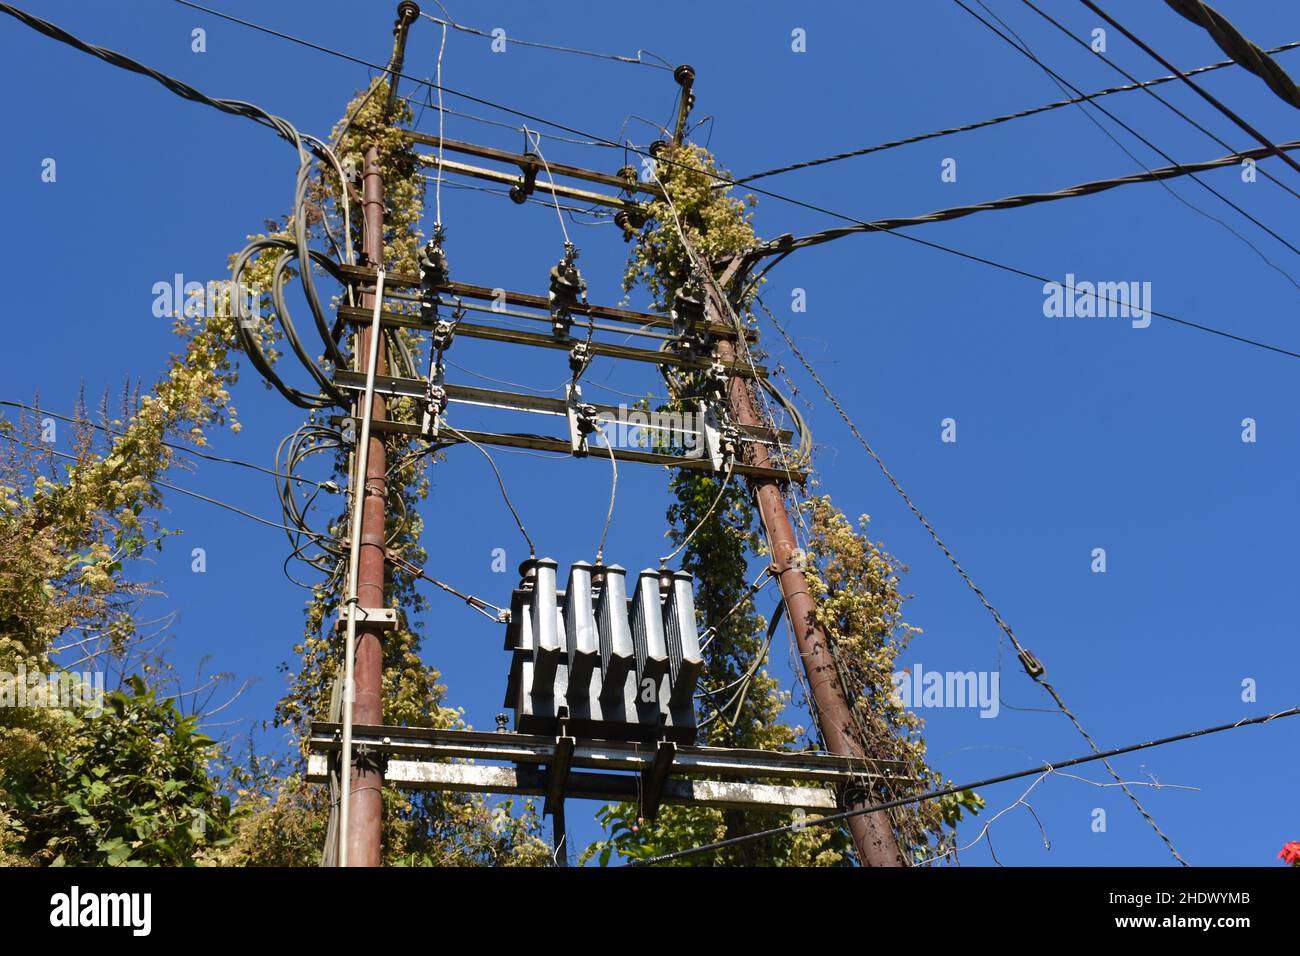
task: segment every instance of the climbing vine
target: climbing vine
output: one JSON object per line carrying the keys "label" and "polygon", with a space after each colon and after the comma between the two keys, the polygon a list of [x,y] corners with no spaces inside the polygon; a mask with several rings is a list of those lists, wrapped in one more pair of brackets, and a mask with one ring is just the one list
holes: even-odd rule
{"label": "climbing vine", "polygon": [[[776,750],[815,748],[817,737],[782,720],[795,703],[768,670],[770,647],[746,577],[753,558],[763,559],[767,551],[756,530],[753,502],[740,482],[722,490],[721,477],[680,469],[670,477],[669,535],[678,543],[699,526],[682,555],[683,568],[695,576],[697,616],[708,642],[698,710],[702,736],[708,745]],[[805,501],[810,586],[819,600],[819,622],[826,630],[857,714],[857,733],[866,753],[903,764],[914,788],[934,787],[941,778],[926,765],[920,718],[904,708],[891,694],[894,657],[918,631],[903,621],[898,562],[876,545],[855,532],[826,496]],[[739,200],[718,186],[721,172],[709,152],[694,144],[669,149],[666,162],[655,163],[656,177],[668,196],[651,201],[625,270],[624,291],[642,286],[667,307],[695,269],[756,246],[752,195]],[[597,816],[610,835],[589,847],[586,855],[607,863],[613,854],[641,859],[791,822],[776,814],[665,806],[652,823],[644,820],[634,803],[607,806]],[[685,865],[844,865],[852,855],[845,831],[810,828],[680,861]],[[975,812],[983,803],[973,794],[964,794],[890,814],[903,851],[915,862],[952,850],[952,830],[964,810]],[[756,323],[747,305],[757,288],[750,288],[737,305],[740,326],[751,330]],[[679,397],[704,387],[700,379],[687,376],[671,382]],[[896,790],[878,794],[881,799],[899,795]]]}

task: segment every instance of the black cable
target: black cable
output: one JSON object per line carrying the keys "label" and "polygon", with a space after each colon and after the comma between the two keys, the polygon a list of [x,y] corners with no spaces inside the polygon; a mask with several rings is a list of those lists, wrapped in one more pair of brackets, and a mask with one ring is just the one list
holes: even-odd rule
{"label": "black cable", "polygon": [[[398,72],[397,77],[525,119],[596,141],[602,145],[621,147],[639,156],[651,158],[649,153],[632,146],[616,143],[586,131],[519,110],[421,78]],[[174,0],[179,3],[300,45],[374,69],[387,70],[387,66],[381,65],[286,34],[194,3],[190,0]],[[1040,275],[981,256],[898,231],[885,231],[886,235],[896,236],[905,240],[1042,283],[1052,281]],[[1152,314],[1176,323],[1221,337],[1299,359],[1300,353],[1179,318],[1151,309]],[[870,228],[869,224],[855,217],[759,187],[751,187],[754,193],[855,224]],[[726,185],[737,185],[737,180],[716,174],[716,180]],[[686,164],[662,156],[657,161],[688,168]]]}
{"label": "black cable", "polygon": [[[1038,58],[1025,40],[1003,19],[999,16],[982,0],[976,0],[980,7],[1007,32],[1008,36],[1004,36],[986,21],[980,21],[996,33],[1006,42],[1010,43],[1048,75],[1062,92],[1067,91],[1067,82]],[[1262,261],[1281,274],[1300,291],[1300,283],[1288,272],[1269,259],[1255,244],[1225,222],[1191,202],[1161,180],[1157,180],[1168,194],[1193,211],[1220,226],[1251,249]],[[1194,182],[1236,211],[1300,256],[1300,250],[1199,177],[1191,175]],[[1078,108],[1090,122],[1133,162],[1148,172],[1152,171],[1100,121],[1082,105]],[[1147,93],[1228,150],[1233,148],[1158,95],[1148,89]],[[1172,162],[1171,158],[1152,143],[1144,139],[1133,129],[1127,126],[1105,108],[1092,104],[1100,111]],[[1061,25],[1048,17],[1052,23],[1091,53],[1091,47],[1080,39],[1074,37]],[[1029,0],[1022,0],[1042,16],[1047,16]],[[1282,185],[1265,170],[1265,176]],[[1300,198],[1299,194],[1283,185],[1294,196]],[[1102,59],[1110,65],[1110,61],[1102,55]],[[1245,159],[1238,152],[1235,157]],[[1189,173],[1193,172],[1187,167],[1182,167]],[[1234,160],[1229,158],[1229,164]]]}
{"label": "black cable", "polygon": [[[150,484],[169,489],[217,506],[272,528],[284,530],[293,530],[286,526],[243,510],[231,504],[173,484],[157,478],[150,478]],[[11,435],[0,435],[0,440],[7,440],[51,455],[78,463],[83,462],[78,456],[53,449],[47,446],[22,440]]]}
{"label": "black cable", "polygon": [[1188,86],[1233,122],[1263,145],[1271,148],[1274,153],[1288,165],[1300,173],[1300,164],[1282,151],[1254,127],[1188,77],[1166,59],[1090,0],[1080,0],[1083,4],[1112,26],[1119,30],[1123,35],[1166,68],[1175,74]]}
{"label": "black cable", "polygon": [[[171,92],[187,100],[250,119],[275,131],[298,151],[299,159],[294,205],[294,240],[264,240],[247,248],[239,258],[233,271],[237,329],[241,342],[257,370],[290,401],[299,407],[314,408],[345,401],[344,396],[327,381],[322,386],[326,397],[312,396],[285,385],[272,370],[269,362],[249,332],[247,324],[252,323],[237,281],[251,249],[279,245],[292,250],[297,259],[304,292],[329,358],[337,365],[344,364],[345,360],[329,329],[314,283],[310,262],[316,261],[337,275],[337,268],[327,256],[309,248],[305,204],[312,155],[336,165],[337,158],[328,146],[314,137],[301,134],[290,122],[251,103],[211,97],[184,82],[145,65],[121,53],[84,41],[56,25],[1,1],[0,11],[42,34],[118,67],[153,79]],[[282,289],[278,281],[271,293],[277,305],[277,315],[300,359],[304,353],[293,332],[287,313],[283,313]],[[308,362],[309,370],[320,384],[324,376],[313,362]]]}
{"label": "black cable", "polygon": [[[1048,66],[1026,46],[1004,34],[962,0],[954,0],[955,3],[1018,52],[1029,59],[1059,84],[1078,93],[1082,92],[1062,76]],[[1300,250],[1283,237],[1204,181],[1189,171],[1195,182],[1299,256]],[[1101,112],[1117,125],[1173,165],[1179,165],[1173,157],[1102,105],[1093,103],[1093,107]],[[1270,152],[1280,152],[1276,146],[1266,144]]]}
{"label": "black cable", "polygon": [[1219,12],[1200,0],[1164,0],[1168,6],[1191,22],[1204,28],[1224,52],[1245,69],[1259,77],[1285,102],[1300,110],[1300,88],[1277,62],[1268,55],[1271,51],[1265,51],[1246,37]]}
{"label": "black cable", "polygon": [[[907,137],[872,146],[839,153],[826,157],[791,164],[740,177],[732,183],[747,183],[753,180],[866,155],[945,136],[971,131],[1038,114],[1067,106],[1086,102],[1117,93],[1147,88],[1180,79],[1171,74],[1149,80],[1106,88],[1098,91],[971,123]],[[1190,76],[1221,69],[1236,64],[1232,58],[1185,72]],[[1264,51],[1273,54],[1300,48],[1299,40]]]}
{"label": "black cable", "polygon": [[726,839],[683,850],[628,862],[624,866],[644,866],[673,861],[682,858],[806,828],[840,822],[855,816],[879,812],[1035,775],[1045,774],[1095,761],[1249,726],[1300,715],[1300,706],[1275,713],[1200,729],[1106,751],[1043,764],[1036,767],[995,776],[969,783],[951,786],[916,795],[815,818],[804,819],[799,822]]}
{"label": "black cable", "polygon": [[[1142,172],[1074,185],[1050,192],[1020,194],[989,201],[944,209],[917,216],[875,220],[862,226],[843,227],[825,230],[791,240],[777,241],[768,245],[785,253],[860,232],[888,230],[954,220],[977,212],[1018,208],[1054,200],[1091,195],[1129,184],[1163,181],[1181,176],[1238,164],[1244,158],[1260,158],[1271,153],[1266,147],[1257,148],[1201,162],[1160,167]],[[1300,140],[1281,144],[1282,149],[1300,149]]]}
{"label": "black cable", "polygon": [[[777,330],[852,433],[952,565],[969,589],[973,592],[1015,649],[1027,674],[1051,696],[1058,710],[1072,723],[1076,730],[1095,752],[1100,752],[1093,738],[1065,702],[1055,687],[1045,676],[1045,668],[1033,653],[1020,642],[1008,623],[961,564],[876,452],[785,329],[762,300],[756,299],[773,326]],[[1131,790],[1125,785],[1117,772],[1106,762],[1106,768],[1143,817],[1167,846],[1180,863],[1187,865],[1169,838]]]}
{"label": "black cable", "polygon": [[[1022,0],[1028,7],[1091,55],[1095,55],[1114,70],[1131,81],[1135,81],[1135,77],[1103,53],[1093,51],[1090,45],[1067,28],[1058,20],[1029,0]],[[1189,124],[1213,140],[1224,149],[1233,149],[1230,145],[1209,129],[1181,110],[1171,102],[1152,90],[1142,87],[1146,93]],[[1260,172],[1270,181],[1289,192],[1293,197],[1300,198],[1300,194],[1267,171],[1261,167]],[[1174,75],[1166,79],[1178,79]],[[1189,75],[1198,71],[1189,71]]]}
{"label": "black cable", "polygon": [[[315,485],[318,489],[337,492],[339,487],[333,482],[319,482],[276,471],[247,461],[205,453],[194,448],[160,439],[159,443],[164,446],[205,460],[236,465],[279,478]],[[10,400],[0,400],[0,406],[8,406],[28,411],[38,415],[46,415],[71,424],[88,426],[105,432],[113,437],[123,437],[125,433],[116,431],[104,425],[92,421],[67,416],[42,408]]]}

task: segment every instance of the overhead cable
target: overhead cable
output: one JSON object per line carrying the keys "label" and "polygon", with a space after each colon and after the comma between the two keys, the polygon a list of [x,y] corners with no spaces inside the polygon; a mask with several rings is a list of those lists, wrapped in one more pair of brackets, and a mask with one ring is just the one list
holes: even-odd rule
{"label": "overhead cable", "polygon": [[1042,764],[1035,767],[991,777],[978,781],[951,786],[889,801],[814,818],[805,818],[793,823],[640,860],[629,861],[625,866],[646,866],[669,862],[695,855],[799,830],[841,822],[855,816],[887,811],[899,807],[918,803],[1035,775],[1050,773],[1071,767],[1193,739],[1300,715],[1300,706],[1278,712],[1195,730],[1092,754]]}
{"label": "overhead cable", "polygon": [[[976,130],[1068,106],[1086,102],[1117,93],[1147,88],[1179,79],[1177,75],[1170,74],[1149,80],[1112,87],[980,121],[907,137],[863,148],[843,152],[817,159],[795,163],[751,174],[732,180],[730,184],[743,184],[762,178],[866,155],[945,136]],[[1233,58],[1187,71],[1186,75],[1190,76],[1217,70],[1234,65]],[[1300,47],[1300,40],[1273,47],[1268,53],[1284,52]]]}

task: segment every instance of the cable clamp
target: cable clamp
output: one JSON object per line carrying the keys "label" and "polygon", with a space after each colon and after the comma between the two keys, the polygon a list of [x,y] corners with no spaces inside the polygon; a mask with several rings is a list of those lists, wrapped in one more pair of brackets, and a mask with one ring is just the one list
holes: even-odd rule
{"label": "cable clamp", "polygon": [[565,241],[564,254],[557,264],[550,270],[549,304],[553,333],[556,339],[567,340],[570,336],[572,322],[572,309],[585,302],[587,285],[576,265],[579,252],[572,242]]}
{"label": "cable clamp", "polygon": [[433,440],[438,438],[448,403],[448,394],[444,384],[444,371],[440,351],[434,353],[424,399],[424,411],[421,426],[422,437]]}
{"label": "cable clamp", "polygon": [[524,204],[535,190],[537,175],[539,171],[539,156],[535,152],[529,151],[524,154],[524,160],[519,165],[523,178],[522,182],[511,187],[509,194],[510,198],[517,204]]}
{"label": "cable clamp", "polygon": [[597,410],[594,405],[583,402],[580,386],[575,382],[566,386],[566,411],[569,423],[571,451],[575,456],[586,456],[589,452],[588,436],[598,430]]}
{"label": "cable clamp", "polygon": [[1021,647],[1019,651],[1018,656],[1025,670],[1030,677],[1036,680],[1045,673],[1045,667],[1033,653],[1026,648]]}

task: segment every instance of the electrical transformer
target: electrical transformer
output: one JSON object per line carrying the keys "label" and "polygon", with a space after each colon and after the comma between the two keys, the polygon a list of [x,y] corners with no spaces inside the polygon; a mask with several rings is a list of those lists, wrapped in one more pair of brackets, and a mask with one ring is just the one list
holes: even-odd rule
{"label": "electrical transformer", "polygon": [[591,739],[642,741],[668,740],[690,746],[696,739],[694,693],[702,667],[693,597],[693,579],[687,572],[647,569],[638,574],[630,600],[626,570],[618,565],[592,565],[580,560],[569,569],[566,588],[558,591],[557,561],[542,557],[522,563],[520,586],[512,593],[510,621],[506,628],[505,649],[513,653],[504,705],[514,710],[516,730],[523,733],[576,736]]}

